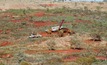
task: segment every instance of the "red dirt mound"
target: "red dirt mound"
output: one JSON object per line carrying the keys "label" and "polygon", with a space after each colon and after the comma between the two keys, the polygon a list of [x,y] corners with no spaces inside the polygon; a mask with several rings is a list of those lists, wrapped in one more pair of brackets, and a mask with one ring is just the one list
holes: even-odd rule
{"label": "red dirt mound", "polygon": [[1,43],[0,46],[7,46],[12,45],[12,43],[7,41],[5,41]]}

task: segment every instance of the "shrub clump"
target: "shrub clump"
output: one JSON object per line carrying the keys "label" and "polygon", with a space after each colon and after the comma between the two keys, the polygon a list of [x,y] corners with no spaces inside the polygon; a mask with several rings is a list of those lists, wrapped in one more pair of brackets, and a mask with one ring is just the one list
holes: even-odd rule
{"label": "shrub clump", "polygon": [[90,56],[88,57],[82,57],[77,59],[76,62],[77,63],[80,65],[90,65],[97,60],[95,58],[94,56]]}
{"label": "shrub clump", "polygon": [[19,64],[22,65],[31,65],[29,62],[23,61]]}

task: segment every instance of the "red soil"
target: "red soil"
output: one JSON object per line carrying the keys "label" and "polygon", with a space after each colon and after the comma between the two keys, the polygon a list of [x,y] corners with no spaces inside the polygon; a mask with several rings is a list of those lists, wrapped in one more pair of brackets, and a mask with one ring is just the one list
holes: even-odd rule
{"label": "red soil", "polygon": [[57,6],[57,4],[40,4],[40,6],[46,7],[50,7]]}
{"label": "red soil", "polygon": [[35,50],[26,50],[25,53],[30,54],[34,54],[38,52]]}
{"label": "red soil", "polygon": [[17,23],[18,22],[23,22],[20,20],[11,20],[11,22]]}
{"label": "red soil", "polygon": [[[76,53],[84,51],[82,50],[75,50],[77,49],[73,50],[75,49],[71,49],[69,50],[43,50],[39,51],[33,50],[26,50],[25,53],[30,54],[36,54],[37,52],[50,53],[59,53],[63,54]],[[75,61],[80,57],[71,56],[67,58],[62,59],[64,60],[62,61],[67,62]],[[101,60],[107,60],[107,58],[106,57],[98,56],[97,55],[96,59]]]}
{"label": "red soil", "polygon": [[53,32],[50,34],[49,34],[45,32],[41,32],[38,34],[40,34],[44,37],[49,37],[58,36],[58,33],[57,32]]}
{"label": "red soil", "polygon": [[79,16],[75,14],[72,16],[77,17]]}
{"label": "red soil", "polygon": [[80,57],[76,57],[72,56],[70,57],[62,60],[65,62],[75,61]]}
{"label": "red soil", "polygon": [[[71,56],[71,57],[63,59],[63,61],[68,62],[72,61],[76,61],[79,57],[77,57]],[[97,55],[96,59],[101,60],[107,60],[107,58],[106,57],[98,56]]]}
{"label": "red soil", "polygon": [[30,20],[30,17],[28,17],[21,19],[17,19],[17,20],[13,18],[11,18],[10,22],[15,22],[13,23],[22,22],[26,22]]}
{"label": "red soil", "polygon": [[[59,25],[59,23],[57,22],[45,21],[34,21],[34,25],[37,27],[50,26],[57,24]],[[69,26],[70,22],[64,22],[64,24],[68,24]]]}
{"label": "red soil", "polygon": [[44,37],[49,37],[51,35],[46,33],[46,32],[42,32],[38,33],[40,34]]}
{"label": "red soil", "polygon": [[[65,53],[66,54],[71,53],[82,52],[84,50],[77,50],[71,49],[69,50],[43,50],[39,51],[40,52],[47,53]],[[35,50],[26,50],[25,53],[30,54],[34,54],[36,53],[39,52]]]}
{"label": "red soil", "polygon": [[97,57],[96,58],[96,59],[103,60],[107,60],[107,58],[105,57],[99,56]]}
{"label": "red soil", "polygon": [[8,35],[12,30],[11,29],[7,29],[6,32]]}
{"label": "red soil", "polygon": [[34,16],[41,17],[45,15],[45,12],[38,12],[34,14],[36,15]]}
{"label": "red soil", "polygon": [[[44,37],[58,37],[59,35],[59,33],[57,32],[52,32],[51,34],[44,32],[39,32],[39,34],[40,34]],[[69,34],[67,33],[63,33],[63,36],[67,36]]]}
{"label": "red soil", "polygon": [[34,24],[36,27],[40,27],[49,26],[56,24],[56,22],[44,21],[35,21]]}
{"label": "red soil", "polygon": [[71,53],[80,52],[84,50],[82,50],[71,49],[67,50],[48,50],[44,52],[52,53],[50,52],[59,53],[68,53],[66,54]]}
{"label": "red soil", "polygon": [[13,44],[13,43],[6,41],[5,41],[1,43],[0,46],[8,46]]}
{"label": "red soil", "polygon": [[0,30],[0,33],[2,33],[2,30]]}
{"label": "red soil", "polygon": [[4,54],[0,56],[0,58],[10,58],[14,56],[11,54]]}
{"label": "red soil", "polygon": [[98,43],[99,45],[100,41],[97,41],[89,40],[85,40],[84,42],[88,44]]}
{"label": "red soil", "polygon": [[92,22],[88,20],[84,20],[79,19],[75,20],[75,22],[80,23],[90,23]]}
{"label": "red soil", "polygon": [[2,13],[2,15],[1,13],[2,17],[11,17],[15,14],[11,13]]}
{"label": "red soil", "polygon": [[90,44],[94,43],[94,41],[88,40],[84,40],[85,43]]}
{"label": "red soil", "polygon": [[28,21],[30,17],[27,17],[22,20],[23,21]]}

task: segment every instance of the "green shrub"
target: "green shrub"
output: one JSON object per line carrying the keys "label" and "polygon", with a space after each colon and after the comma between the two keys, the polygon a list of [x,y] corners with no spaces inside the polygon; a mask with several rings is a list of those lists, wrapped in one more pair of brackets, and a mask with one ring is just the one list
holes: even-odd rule
{"label": "green shrub", "polygon": [[47,44],[49,48],[49,50],[55,50],[55,45],[57,44],[53,41],[48,42]]}
{"label": "green shrub", "polygon": [[103,61],[97,61],[91,64],[94,65],[107,65],[107,60]]}
{"label": "green shrub", "polygon": [[29,62],[23,61],[19,64],[22,65],[31,65]]}
{"label": "green shrub", "polygon": [[4,63],[0,63],[0,65],[6,65]]}
{"label": "green shrub", "polygon": [[44,64],[42,65],[62,65],[62,60],[58,58],[53,58],[49,60]]}
{"label": "green shrub", "polygon": [[70,42],[71,44],[71,48],[76,49],[81,49],[83,45],[80,40],[75,37],[75,39],[71,38]]}
{"label": "green shrub", "polygon": [[80,65],[90,65],[97,60],[95,58],[94,56],[90,56],[88,57],[82,57],[76,60],[76,64],[77,63]]}

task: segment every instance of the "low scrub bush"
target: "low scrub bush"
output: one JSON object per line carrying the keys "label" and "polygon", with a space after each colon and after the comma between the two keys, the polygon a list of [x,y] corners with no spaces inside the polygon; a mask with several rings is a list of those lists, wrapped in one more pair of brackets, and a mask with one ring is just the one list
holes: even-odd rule
{"label": "low scrub bush", "polygon": [[4,63],[0,63],[0,65],[6,65]]}
{"label": "low scrub bush", "polygon": [[31,65],[29,62],[23,61],[19,64],[22,65]]}
{"label": "low scrub bush", "polygon": [[90,65],[97,60],[95,58],[94,56],[90,56],[88,57],[82,57],[76,60],[76,64],[77,63],[80,65]]}

